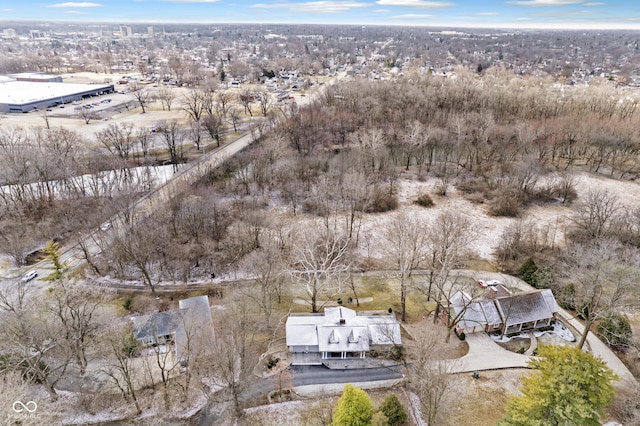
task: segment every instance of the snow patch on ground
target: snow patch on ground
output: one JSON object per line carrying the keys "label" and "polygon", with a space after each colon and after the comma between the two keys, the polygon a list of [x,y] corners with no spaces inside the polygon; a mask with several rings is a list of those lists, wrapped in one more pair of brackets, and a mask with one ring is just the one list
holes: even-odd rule
{"label": "snow patch on ground", "polygon": [[248,414],[260,413],[265,414],[275,414],[280,416],[293,410],[297,410],[301,409],[304,405],[304,401],[297,400],[295,401],[291,401],[260,406],[245,409],[245,413]]}
{"label": "snow patch on ground", "polygon": [[[533,335],[537,338],[547,334],[552,334],[557,336],[566,341],[570,342],[574,342],[575,338],[572,332],[560,321],[556,320],[553,324],[554,329],[546,331],[534,331]],[[509,337],[505,335],[501,336],[494,335],[490,335],[493,341],[503,343],[507,342],[515,338],[522,338],[529,339],[530,337],[529,332],[524,332],[517,335]]]}

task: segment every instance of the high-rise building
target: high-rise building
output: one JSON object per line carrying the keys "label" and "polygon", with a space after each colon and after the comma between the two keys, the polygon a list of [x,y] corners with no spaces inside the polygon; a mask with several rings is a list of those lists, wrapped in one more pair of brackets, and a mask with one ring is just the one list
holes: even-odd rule
{"label": "high-rise building", "polygon": [[122,38],[131,37],[133,33],[132,32],[132,28],[129,26],[119,25],[120,35]]}
{"label": "high-rise building", "polygon": [[155,36],[154,35],[154,30],[153,26],[149,26],[148,28],[147,26],[147,34],[151,37]]}

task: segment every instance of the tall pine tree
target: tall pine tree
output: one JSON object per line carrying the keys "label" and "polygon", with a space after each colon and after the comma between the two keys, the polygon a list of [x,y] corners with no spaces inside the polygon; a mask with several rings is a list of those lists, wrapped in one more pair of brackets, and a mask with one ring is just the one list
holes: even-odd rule
{"label": "tall pine tree", "polygon": [[507,414],[497,425],[501,426],[536,426],[567,425],[600,426],[599,419],[605,407],[609,405],[615,393],[611,382],[617,378],[604,361],[575,347],[563,346],[540,346],[538,350],[539,358],[530,360],[530,367],[536,371],[523,379],[523,384],[521,388],[522,396],[513,396],[508,399],[506,408]]}

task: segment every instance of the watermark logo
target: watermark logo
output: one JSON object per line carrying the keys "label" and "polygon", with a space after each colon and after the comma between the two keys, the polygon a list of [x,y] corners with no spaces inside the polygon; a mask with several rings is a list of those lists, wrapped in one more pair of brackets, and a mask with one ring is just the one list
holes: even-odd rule
{"label": "watermark logo", "polygon": [[22,403],[24,402],[18,400],[14,402],[12,407],[14,412],[19,413],[34,413],[37,409],[37,403],[34,401],[29,401],[25,403]]}

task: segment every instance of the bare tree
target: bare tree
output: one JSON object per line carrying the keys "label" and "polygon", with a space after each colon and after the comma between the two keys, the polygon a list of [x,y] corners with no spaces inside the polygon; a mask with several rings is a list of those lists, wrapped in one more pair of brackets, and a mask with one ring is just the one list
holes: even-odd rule
{"label": "bare tree", "polygon": [[262,311],[266,326],[269,327],[273,303],[279,287],[285,267],[280,248],[270,238],[258,249],[253,251],[243,260],[246,270],[253,275],[255,282],[255,289],[251,289],[247,292],[243,292],[246,296],[255,301]]}
{"label": "bare tree", "polygon": [[51,299],[50,310],[62,328],[64,339],[76,364],[79,368],[81,376],[85,373],[87,366],[87,349],[92,342],[97,326],[95,318],[95,314],[102,301],[101,297],[93,294],[77,284],[68,282],[62,279],[51,293]]}
{"label": "bare tree", "polygon": [[195,145],[197,150],[200,151],[201,146],[202,142],[202,133],[203,127],[200,121],[192,121],[188,130],[188,134],[190,139]]}
{"label": "bare tree", "polygon": [[346,220],[348,237],[354,241],[357,247],[361,221],[363,212],[367,210],[370,200],[372,188],[364,172],[360,171],[349,170],[342,178],[342,185],[340,185],[340,194],[341,202],[346,213]]}
{"label": "bare tree", "polygon": [[410,346],[408,356],[411,361],[407,368],[409,383],[409,389],[416,395],[420,405],[420,413],[428,425],[437,425],[441,419],[441,410],[448,394],[452,389],[452,383],[449,377],[449,372],[451,371],[452,361],[442,359],[437,353],[437,348],[442,345],[438,328],[433,328],[429,330],[422,330],[414,340],[414,344]]}
{"label": "bare tree", "polygon": [[112,381],[120,391],[125,402],[132,401],[136,409],[136,414],[142,413],[139,398],[136,392],[138,385],[135,378],[137,373],[133,363],[139,349],[139,343],[135,338],[130,328],[123,330],[118,330],[105,333],[105,351],[108,355],[107,365],[101,369]]}
{"label": "bare tree", "polygon": [[310,303],[312,312],[317,313],[328,301],[340,292],[345,279],[350,268],[350,263],[348,259],[348,251],[350,240],[339,232],[327,228],[313,227],[301,232],[301,238],[294,247],[292,268],[290,272],[294,280],[304,291],[306,300]]}
{"label": "bare tree", "polygon": [[34,244],[34,238],[31,231],[24,226],[18,224],[14,226],[8,225],[4,228],[0,228],[0,240],[2,243],[2,252],[9,255],[17,266],[21,266],[26,265],[28,255]]}
{"label": "bare tree", "polygon": [[207,114],[202,121],[203,126],[212,138],[216,140],[217,146],[219,147],[221,143],[222,129],[223,131],[224,124],[222,118],[216,113],[211,114]]}
{"label": "bare tree", "polygon": [[251,380],[253,369],[258,359],[258,353],[256,349],[255,335],[257,328],[255,323],[251,319],[249,307],[240,299],[235,299],[226,305],[226,311],[223,318],[219,318],[216,323],[226,323],[225,327],[216,332],[216,339],[213,352],[214,380],[218,385],[224,386],[229,393],[235,408],[236,415],[240,416],[242,412],[241,399],[242,392]]}
{"label": "bare tree", "polygon": [[578,208],[573,219],[574,223],[590,238],[597,239],[601,238],[607,235],[612,221],[619,209],[619,202],[617,197],[613,194],[605,190],[590,190],[586,195],[584,200]]}
{"label": "bare tree", "polygon": [[220,115],[224,118],[226,118],[228,110],[229,105],[233,98],[232,93],[223,91],[218,91],[217,94],[216,99],[220,108]]}
{"label": "bare tree", "polygon": [[147,129],[143,127],[138,127],[135,136],[140,147],[140,151],[142,152],[144,158],[146,159],[149,150],[149,146],[151,141],[150,133]]}
{"label": "bare tree", "polygon": [[163,255],[164,238],[160,235],[161,229],[151,221],[145,224],[143,223],[128,227],[126,232],[121,235],[116,236],[112,245],[116,264],[124,271],[129,264],[139,274],[145,284],[155,293],[155,278],[159,261],[158,257]]}
{"label": "bare tree", "polygon": [[177,164],[182,161],[184,155],[183,146],[183,140],[184,134],[179,127],[177,120],[168,120],[160,123],[157,130],[163,138],[164,141],[170,156],[170,159],[173,164]]}
{"label": "bare tree", "polygon": [[393,217],[384,230],[384,237],[386,245],[386,257],[391,266],[395,269],[396,276],[400,285],[400,301],[402,313],[402,321],[406,321],[406,300],[409,289],[409,281],[413,270],[424,266],[427,258],[427,234],[428,230],[427,225],[418,218],[412,217],[405,213],[398,213]]}
{"label": "bare tree", "polygon": [[142,109],[142,113],[146,113],[146,107],[151,103],[152,99],[151,93],[149,91],[146,85],[136,82],[132,82],[134,83],[129,83],[129,90],[132,94]]}
{"label": "bare tree", "polygon": [[97,140],[108,149],[110,153],[124,160],[128,160],[132,150],[134,141],[134,127],[133,123],[125,122],[120,122],[122,123],[110,124],[104,129],[95,134]]}
{"label": "bare tree", "polygon": [[207,109],[208,103],[210,103],[210,98],[207,92],[199,89],[191,89],[182,97],[182,107],[192,121],[197,122],[201,121]]}
{"label": "bare tree", "polygon": [[39,114],[44,121],[47,129],[50,129],[50,115],[47,107],[46,109],[41,109],[39,110]]}
{"label": "bare tree", "polygon": [[460,266],[460,262],[468,245],[477,238],[477,233],[471,221],[465,216],[459,213],[453,212],[444,212],[437,216],[433,224],[429,229],[427,236],[427,265],[430,271],[428,284],[426,292],[429,301],[432,294],[432,288],[437,279],[441,282],[446,281],[451,270]]}
{"label": "bare tree", "polygon": [[78,115],[84,120],[85,124],[89,124],[91,120],[96,120],[100,118],[100,115],[92,108],[85,108],[85,106],[81,106],[79,110],[78,111]]}
{"label": "bare tree", "polygon": [[244,109],[245,114],[250,113],[248,114],[252,117],[253,115],[251,109],[251,105],[250,105],[253,99],[253,95],[247,88],[240,93],[238,94],[238,98]]}
{"label": "bare tree", "polygon": [[43,384],[46,388],[52,401],[56,400],[58,396],[56,390],[57,383],[64,377],[72,357],[68,347],[64,342],[64,332],[59,323],[50,317],[46,304],[33,300],[32,288],[28,284],[20,283],[0,291],[0,314],[3,326],[0,330],[0,336],[3,342],[3,353],[6,354],[3,363],[5,369],[19,371],[26,380]]}
{"label": "bare tree", "polygon": [[260,94],[259,100],[262,114],[266,117],[270,111],[272,105],[272,101],[271,96],[269,92],[265,90],[263,90]]}
{"label": "bare tree", "polygon": [[161,87],[157,92],[158,99],[160,100],[163,110],[171,111],[171,107],[176,96],[172,89],[169,87]]}
{"label": "bare tree", "polygon": [[608,239],[601,239],[590,245],[579,245],[572,247],[563,265],[564,274],[560,288],[556,293],[560,302],[566,307],[576,311],[579,316],[584,319],[584,331],[577,346],[582,348],[593,323],[609,314],[617,312],[621,309],[637,306],[637,299],[640,288],[638,284],[640,276],[640,254],[635,250],[631,250],[622,246],[618,243]]}
{"label": "bare tree", "polygon": [[242,118],[239,112],[239,109],[235,107],[231,106],[230,106],[228,110],[228,114],[229,120],[233,126],[234,132],[238,132],[238,126],[240,123]]}

